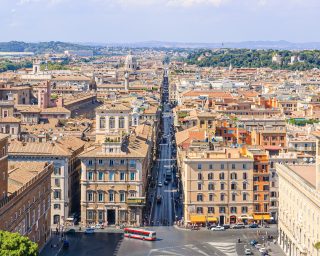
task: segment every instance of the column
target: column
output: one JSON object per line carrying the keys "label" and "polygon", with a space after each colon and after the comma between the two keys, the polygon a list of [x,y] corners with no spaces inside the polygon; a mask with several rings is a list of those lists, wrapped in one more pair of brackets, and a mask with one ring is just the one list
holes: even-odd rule
{"label": "column", "polygon": [[115,119],[115,130],[118,131],[119,129],[119,116],[116,116]]}
{"label": "column", "polygon": [[105,131],[108,132],[109,130],[109,121],[110,117],[108,116],[106,116],[106,126]]}
{"label": "column", "polygon": [[129,133],[129,117],[127,116],[123,117],[125,118],[125,128],[127,133]]}

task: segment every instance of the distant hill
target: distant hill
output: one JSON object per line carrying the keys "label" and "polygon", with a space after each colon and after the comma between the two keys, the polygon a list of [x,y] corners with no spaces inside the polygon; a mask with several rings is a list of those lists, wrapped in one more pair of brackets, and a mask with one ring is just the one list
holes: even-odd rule
{"label": "distant hill", "polygon": [[282,40],[280,41],[255,41],[233,42],[209,43],[184,42],[168,42],[154,41],[150,41],[131,43],[122,43],[104,44],[110,46],[122,46],[138,48],[140,47],[147,48],[194,48],[192,49],[203,48],[207,49],[214,48],[223,48],[246,49],[268,49],[289,50],[320,49],[320,42],[294,43]]}
{"label": "distant hill", "polygon": [[37,54],[42,53],[62,53],[66,50],[92,50],[96,53],[101,47],[97,46],[79,45],[81,44],[70,43],[55,41],[47,42],[29,43],[17,41],[12,41],[8,42],[0,42],[0,52],[33,52]]}

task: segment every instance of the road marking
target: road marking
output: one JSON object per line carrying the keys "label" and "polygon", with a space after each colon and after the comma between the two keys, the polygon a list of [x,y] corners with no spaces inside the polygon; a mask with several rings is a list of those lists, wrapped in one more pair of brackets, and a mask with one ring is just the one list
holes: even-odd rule
{"label": "road marking", "polygon": [[213,242],[209,242],[207,243],[211,245],[220,251],[228,256],[237,256],[236,247],[237,246],[233,243],[225,243]]}

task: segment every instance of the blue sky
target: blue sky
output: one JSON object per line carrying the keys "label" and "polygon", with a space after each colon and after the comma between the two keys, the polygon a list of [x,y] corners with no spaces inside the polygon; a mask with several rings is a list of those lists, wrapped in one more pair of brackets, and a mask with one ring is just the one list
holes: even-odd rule
{"label": "blue sky", "polygon": [[303,42],[320,41],[319,18],[320,0],[0,0],[0,41],[20,40],[27,41],[40,41],[57,40],[75,42],[135,42],[151,40],[183,42],[218,42],[256,40],[286,40],[294,42]]}

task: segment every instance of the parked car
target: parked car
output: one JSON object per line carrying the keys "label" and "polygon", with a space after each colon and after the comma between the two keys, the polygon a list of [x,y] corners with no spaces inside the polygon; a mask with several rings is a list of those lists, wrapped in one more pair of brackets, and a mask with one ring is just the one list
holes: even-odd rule
{"label": "parked car", "polygon": [[252,224],[251,225],[250,223],[249,228],[258,228],[260,226],[258,224],[254,223]]}
{"label": "parked car", "polygon": [[215,226],[217,227],[212,227],[211,230],[214,231],[224,231],[225,230],[223,226]]}
{"label": "parked car", "polygon": [[161,187],[163,186],[161,181],[160,183],[159,181],[158,186]]}
{"label": "parked car", "polygon": [[223,226],[225,230],[228,229],[230,229],[230,225],[228,224],[224,224]]}
{"label": "parked car", "polygon": [[250,243],[250,245],[254,246],[259,243],[257,242],[259,241],[253,240],[251,240]]}
{"label": "parked car", "polygon": [[168,185],[168,181],[166,179],[164,182],[164,185]]}
{"label": "parked car", "polygon": [[231,228],[235,229],[244,229],[245,227],[244,223],[238,223]]}
{"label": "parked car", "polygon": [[245,249],[245,255],[252,255],[252,251],[249,249]]}
{"label": "parked car", "polygon": [[210,225],[210,223],[207,227],[208,230],[211,230],[211,228],[218,226],[215,224]]}
{"label": "parked car", "polygon": [[103,229],[105,227],[101,224],[96,224],[95,227],[95,229]]}

